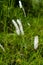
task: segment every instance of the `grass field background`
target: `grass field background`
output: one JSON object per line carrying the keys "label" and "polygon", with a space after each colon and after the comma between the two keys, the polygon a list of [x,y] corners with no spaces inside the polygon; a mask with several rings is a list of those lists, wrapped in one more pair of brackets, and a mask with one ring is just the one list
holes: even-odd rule
{"label": "grass field background", "polygon": [[[0,44],[4,47],[5,51],[5,53],[1,48],[0,46],[0,65],[37,65],[35,64],[39,65],[43,65],[43,10],[38,14],[36,15],[38,16],[33,16],[33,14],[32,13],[28,13],[26,17],[25,18],[22,10],[23,9],[21,9],[18,7],[14,7],[14,5],[12,4],[14,4],[13,0],[12,1],[10,5],[9,1],[10,3],[10,0],[7,2],[7,0],[6,1],[4,0],[5,1],[1,0],[3,1],[0,0]],[[16,33],[14,25],[12,23],[12,19],[17,20],[17,19],[21,19],[23,27],[24,33],[24,35],[19,35],[19,37]],[[39,40],[39,45],[37,50],[34,50],[34,37],[37,36],[38,34]],[[28,24],[29,22],[30,26]]]}

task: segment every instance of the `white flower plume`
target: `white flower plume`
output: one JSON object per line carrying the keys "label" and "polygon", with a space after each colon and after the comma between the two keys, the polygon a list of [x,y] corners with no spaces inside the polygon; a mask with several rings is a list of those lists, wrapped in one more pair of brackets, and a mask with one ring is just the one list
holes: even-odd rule
{"label": "white flower plume", "polygon": [[22,3],[23,2],[19,1],[19,7],[22,8],[23,8]]}
{"label": "white flower plume", "polygon": [[14,25],[15,26],[17,35],[20,35],[20,31],[18,26],[16,22],[14,21],[16,20],[12,20],[12,22]]}
{"label": "white flower plume", "polygon": [[22,9],[24,13],[25,18],[26,16],[25,9],[23,7]]}
{"label": "white flower plume", "polygon": [[20,31],[23,36],[24,34],[23,27],[20,19],[17,19],[17,23],[19,24]]}
{"label": "white flower plume", "polygon": [[22,3],[23,2],[19,1],[19,7],[22,8],[22,9],[24,13],[25,18],[26,16],[26,15],[24,7],[23,8]]}
{"label": "white flower plume", "polygon": [[38,47],[39,39],[38,41],[38,36],[35,36],[34,41],[34,49],[37,49]]}

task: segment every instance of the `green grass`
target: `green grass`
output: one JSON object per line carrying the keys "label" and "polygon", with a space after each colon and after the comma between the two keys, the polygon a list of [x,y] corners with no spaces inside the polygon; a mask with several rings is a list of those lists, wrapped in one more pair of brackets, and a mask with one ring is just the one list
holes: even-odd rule
{"label": "green grass", "polygon": [[[24,16],[22,11],[19,7],[15,8],[12,6],[7,6],[7,4],[3,4],[3,6],[1,10],[0,26],[0,44],[2,44],[3,48],[4,46],[5,52],[3,52],[3,51],[0,47],[0,65],[37,65],[35,64],[39,65],[43,65],[43,16],[39,15],[36,17],[35,18],[32,14],[28,14],[26,18]],[[21,19],[23,27],[24,33],[24,35],[22,35],[18,36],[16,33],[15,28],[12,23],[12,19],[16,20],[17,18]],[[34,36],[35,36],[38,35],[39,37],[39,46],[37,50],[34,50]],[[30,23],[30,25],[29,27],[27,23]]]}

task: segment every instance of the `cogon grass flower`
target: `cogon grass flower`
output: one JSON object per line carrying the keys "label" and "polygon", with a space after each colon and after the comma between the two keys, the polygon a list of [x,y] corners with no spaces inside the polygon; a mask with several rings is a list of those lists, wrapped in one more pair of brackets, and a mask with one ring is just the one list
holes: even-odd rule
{"label": "cogon grass flower", "polygon": [[38,47],[39,39],[38,41],[38,36],[35,36],[34,41],[34,49],[36,50]]}
{"label": "cogon grass flower", "polygon": [[4,47],[0,44],[1,49],[5,52],[5,51]]}
{"label": "cogon grass flower", "polygon": [[14,25],[15,26],[17,35],[20,35],[20,31],[18,26],[15,20],[12,20],[12,22]]}
{"label": "cogon grass flower", "polygon": [[22,8],[23,8],[21,1],[19,1],[19,7]]}
{"label": "cogon grass flower", "polygon": [[22,8],[22,9],[24,13],[25,18],[26,17],[26,13],[24,8]]}
{"label": "cogon grass flower", "polygon": [[19,24],[20,31],[23,36],[24,34],[23,27],[20,19],[17,19],[17,23]]}
{"label": "cogon grass flower", "polygon": [[22,9],[24,13],[25,18],[26,16],[26,15],[24,7],[23,8],[22,3],[23,2],[19,1],[19,7],[22,8]]}

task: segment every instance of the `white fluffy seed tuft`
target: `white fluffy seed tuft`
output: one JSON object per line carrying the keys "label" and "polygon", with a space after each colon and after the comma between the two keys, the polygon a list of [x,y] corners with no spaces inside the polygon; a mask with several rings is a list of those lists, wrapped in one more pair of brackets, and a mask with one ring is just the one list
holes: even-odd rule
{"label": "white fluffy seed tuft", "polygon": [[38,41],[38,36],[35,36],[34,41],[34,49],[37,49],[38,47],[39,39]]}
{"label": "white fluffy seed tuft", "polygon": [[20,31],[18,26],[16,22],[14,21],[16,20],[12,20],[12,22],[14,25],[15,26],[17,35],[20,35]]}
{"label": "white fluffy seed tuft", "polygon": [[19,7],[22,8],[25,18],[26,16],[26,15],[24,7],[23,8],[22,3],[23,2],[19,1]]}
{"label": "white fluffy seed tuft", "polygon": [[23,36],[24,34],[23,27],[20,19],[17,19],[17,23],[19,24],[20,31]]}
{"label": "white fluffy seed tuft", "polygon": [[23,2],[19,1],[19,7],[22,8],[23,8],[22,3]]}

